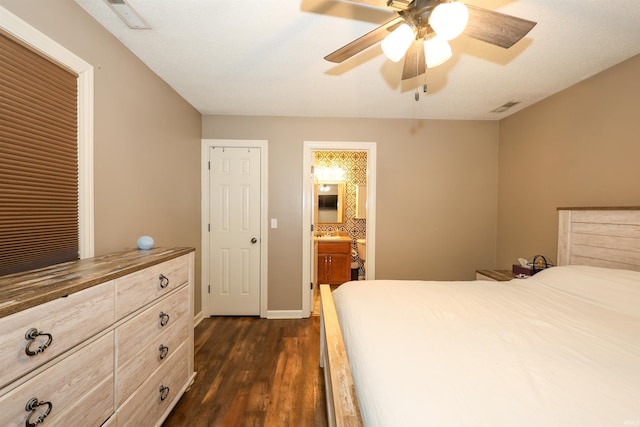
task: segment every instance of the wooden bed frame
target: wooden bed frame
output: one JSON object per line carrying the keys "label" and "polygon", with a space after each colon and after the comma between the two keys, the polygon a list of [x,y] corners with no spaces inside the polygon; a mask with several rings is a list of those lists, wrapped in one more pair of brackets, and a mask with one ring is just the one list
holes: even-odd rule
{"label": "wooden bed frame", "polygon": [[[579,264],[640,271],[640,207],[599,207],[597,208],[559,208],[557,265]],[[320,365],[324,368],[328,421],[330,427],[359,426],[363,425],[348,358],[329,285],[320,285],[321,296]]]}

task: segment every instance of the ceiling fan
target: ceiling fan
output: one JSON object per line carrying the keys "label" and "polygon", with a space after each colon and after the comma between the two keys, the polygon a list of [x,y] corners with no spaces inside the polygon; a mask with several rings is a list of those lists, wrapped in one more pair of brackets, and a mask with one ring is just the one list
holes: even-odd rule
{"label": "ceiling fan", "polygon": [[326,56],[325,59],[331,62],[340,63],[381,41],[385,56],[395,62],[405,58],[402,76],[403,80],[418,76],[425,73],[425,68],[431,68],[441,64],[451,57],[451,49],[446,41],[453,39],[463,32],[470,37],[504,48],[509,48],[525,36],[537,23],[472,5],[466,5],[459,1],[445,0],[347,0],[356,3],[389,9],[396,12],[397,16],[366,34]]}

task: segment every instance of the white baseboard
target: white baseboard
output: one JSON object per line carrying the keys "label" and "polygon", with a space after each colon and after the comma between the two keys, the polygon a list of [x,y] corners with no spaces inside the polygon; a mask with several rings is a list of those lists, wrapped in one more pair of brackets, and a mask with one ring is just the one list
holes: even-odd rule
{"label": "white baseboard", "polygon": [[204,316],[202,311],[201,311],[195,315],[194,318],[194,329],[204,318]]}
{"label": "white baseboard", "polygon": [[268,310],[266,318],[269,319],[302,319],[302,310]]}

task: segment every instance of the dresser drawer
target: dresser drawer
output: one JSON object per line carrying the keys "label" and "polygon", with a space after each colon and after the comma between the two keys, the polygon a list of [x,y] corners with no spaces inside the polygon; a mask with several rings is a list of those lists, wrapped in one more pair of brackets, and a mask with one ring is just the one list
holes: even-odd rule
{"label": "dresser drawer", "polygon": [[125,276],[116,280],[116,318],[119,319],[131,313],[172,290],[177,288],[186,283],[189,278],[189,256],[182,256]]}
{"label": "dresser drawer", "polygon": [[188,381],[188,348],[187,343],[183,343],[147,380],[143,383],[125,404],[118,409],[117,416],[117,423],[118,427],[127,426],[151,426],[150,420],[154,420],[155,425],[159,426],[181,394]]}
{"label": "dresser drawer", "polygon": [[[184,325],[188,321],[189,305],[189,287],[184,288],[167,298],[153,305],[117,328],[116,332],[117,354],[118,366],[125,364],[138,353],[140,349],[157,340],[159,336],[175,324],[180,324]],[[169,317],[164,317],[166,324],[162,327],[163,318],[161,314]]]}
{"label": "dresser drawer", "polygon": [[[51,403],[50,411],[44,421],[43,426],[99,426],[114,413],[113,394],[113,376],[114,362],[113,343],[114,337],[112,332],[80,349],[0,398],[0,425],[4,427],[13,426],[24,427],[29,419],[33,425],[43,414]],[[40,403],[33,413],[26,410],[27,404],[33,399]]]}
{"label": "dresser drawer", "polygon": [[[78,292],[11,315],[0,319],[0,353],[2,357],[2,368],[0,372],[0,388],[80,343],[112,324],[114,320],[114,283],[110,281]],[[36,336],[33,340],[27,339],[27,333],[34,330],[43,335]],[[27,350],[35,354],[27,356]],[[46,345],[50,339],[50,345]]]}
{"label": "dresser drawer", "polygon": [[[189,322],[189,288],[185,288],[141,313],[116,330],[117,352],[117,371],[116,404],[119,405],[160,366],[168,361],[173,352],[190,336],[188,328]],[[164,326],[160,326],[159,312],[169,315],[169,322]]]}

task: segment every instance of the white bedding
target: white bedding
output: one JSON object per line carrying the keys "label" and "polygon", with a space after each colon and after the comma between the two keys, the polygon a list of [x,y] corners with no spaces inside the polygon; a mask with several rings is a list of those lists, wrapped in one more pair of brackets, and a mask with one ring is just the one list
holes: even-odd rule
{"label": "white bedding", "polygon": [[531,278],[502,282],[478,282],[363,281],[344,284],[333,292],[365,426],[457,426],[536,426],[640,426],[640,273],[579,266],[549,268]]}

